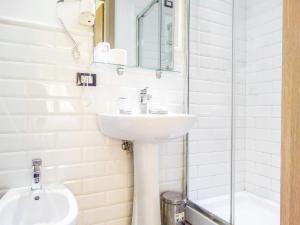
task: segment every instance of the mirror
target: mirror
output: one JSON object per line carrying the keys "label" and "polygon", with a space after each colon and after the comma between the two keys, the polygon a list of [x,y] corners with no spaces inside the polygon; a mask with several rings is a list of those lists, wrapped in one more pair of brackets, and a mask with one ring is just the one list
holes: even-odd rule
{"label": "mirror", "polygon": [[94,62],[107,63],[121,65],[125,65],[150,69],[161,70],[174,70],[174,52],[179,40],[175,33],[178,32],[179,20],[177,17],[180,15],[179,10],[180,6],[177,7],[176,0],[96,0],[96,16],[94,28]]}

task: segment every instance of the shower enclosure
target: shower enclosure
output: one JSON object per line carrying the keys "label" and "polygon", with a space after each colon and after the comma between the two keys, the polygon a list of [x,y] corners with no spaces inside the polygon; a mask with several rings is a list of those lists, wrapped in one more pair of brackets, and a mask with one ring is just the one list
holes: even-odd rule
{"label": "shower enclosure", "polygon": [[187,182],[189,205],[198,212],[211,218],[219,224],[252,225],[279,225],[280,185],[280,140],[281,110],[282,32],[282,0],[189,0],[189,7],[189,99],[189,113],[197,115],[198,122],[194,129],[190,132],[188,140],[188,175]]}

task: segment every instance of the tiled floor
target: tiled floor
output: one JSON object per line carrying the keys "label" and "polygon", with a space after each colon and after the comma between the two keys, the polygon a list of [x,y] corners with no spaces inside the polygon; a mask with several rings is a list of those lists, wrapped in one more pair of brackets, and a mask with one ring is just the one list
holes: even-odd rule
{"label": "tiled floor", "polygon": [[[236,201],[235,210],[235,225],[280,225],[280,209],[279,204],[262,198],[245,191],[237,193],[235,197]],[[230,205],[229,196],[221,196],[219,197],[202,200],[196,202],[197,204],[213,213],[223,219],[227,221],[229,217],[230,213]]]}

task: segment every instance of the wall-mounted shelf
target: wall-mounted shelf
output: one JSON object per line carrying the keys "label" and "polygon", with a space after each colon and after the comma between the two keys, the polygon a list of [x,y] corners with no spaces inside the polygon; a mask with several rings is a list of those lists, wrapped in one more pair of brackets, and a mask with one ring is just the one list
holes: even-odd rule
{"label": "wall-mounted shelf", "polygon": [[131,69],[135,70],[148,71],[156,72],[156,76],[159,78],[160,75],[165,72],[168,73],[181,73],[181,71],[179,70],[160,70],[152,68],[144,68],[131,65],[124,65],[111,63],[103,62],[93,62],[93,64],[98,65],[105,65],[110,67],[116,69],[117,74],[119,75],[123,75],[126,69],[133,70]]}

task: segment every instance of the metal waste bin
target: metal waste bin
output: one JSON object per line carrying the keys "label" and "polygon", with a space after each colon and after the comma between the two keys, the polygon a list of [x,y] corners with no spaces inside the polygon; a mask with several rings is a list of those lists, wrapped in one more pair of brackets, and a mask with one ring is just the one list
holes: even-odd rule
{"label": "metal waste bin", "polygon": [[161,215],[162,225],[183,225],[185,220],[185,215],[186,199],[183,195],[182,193],[176,192],[168,191],[161,194]]}

